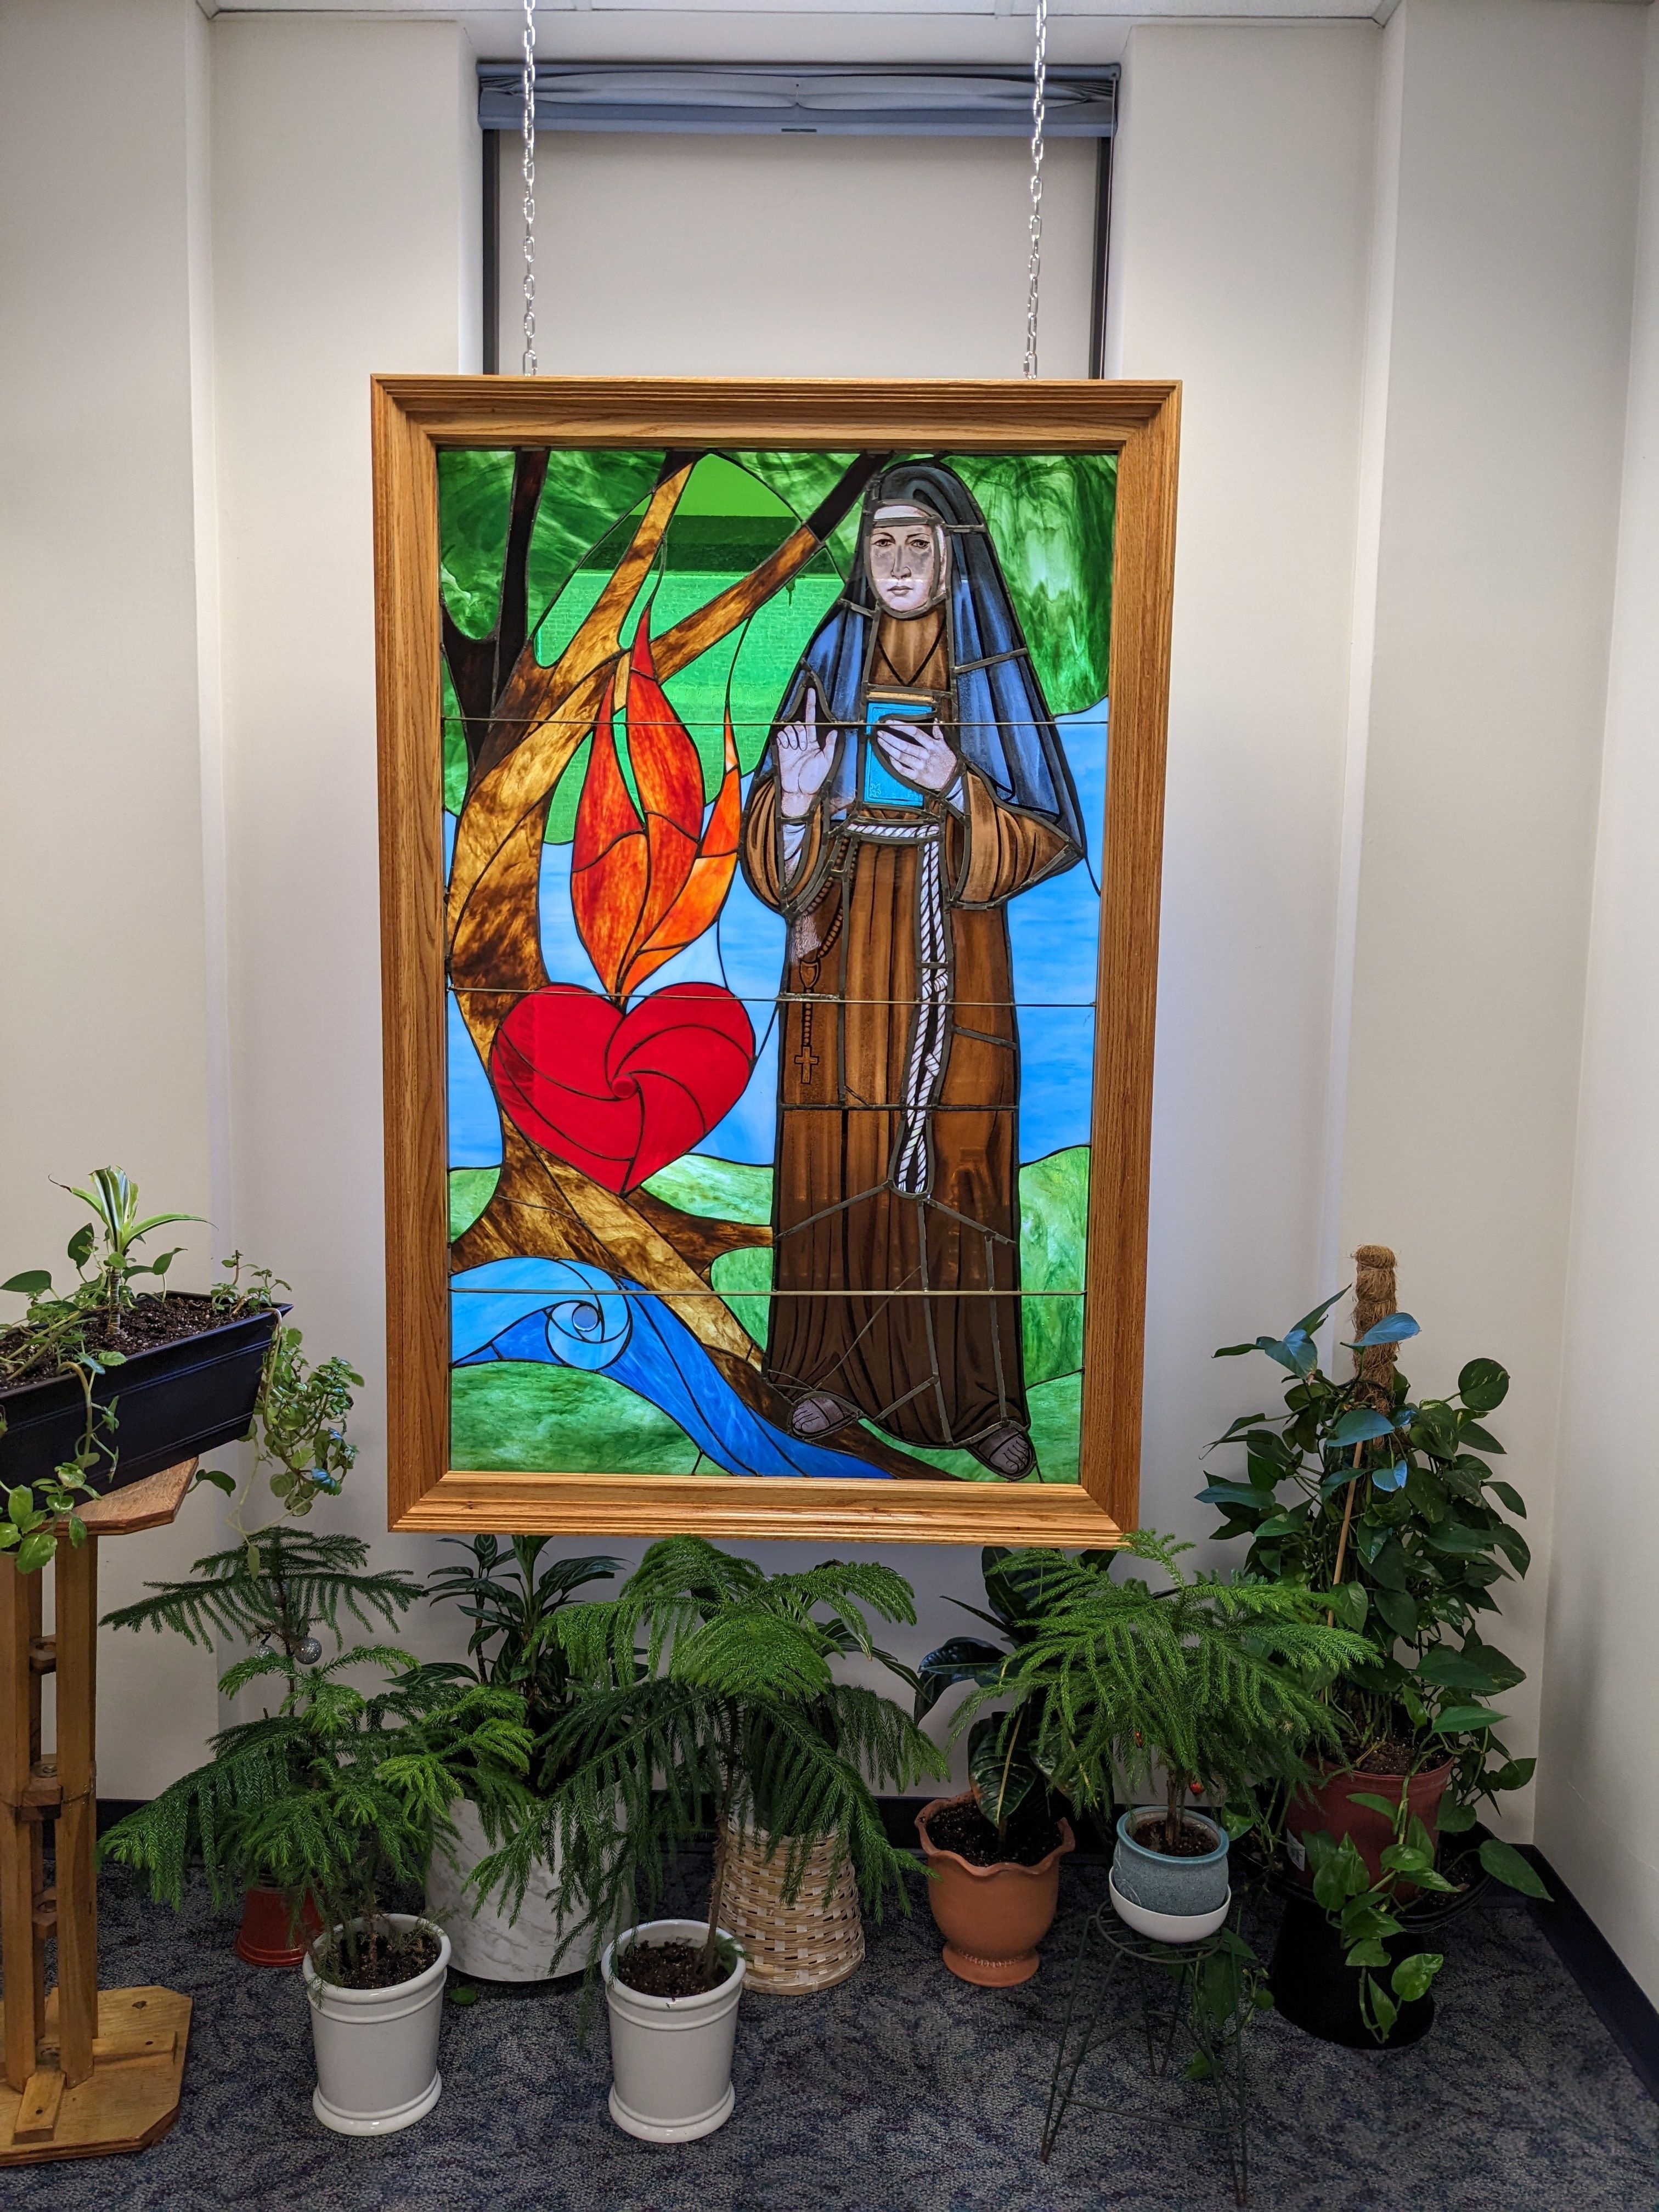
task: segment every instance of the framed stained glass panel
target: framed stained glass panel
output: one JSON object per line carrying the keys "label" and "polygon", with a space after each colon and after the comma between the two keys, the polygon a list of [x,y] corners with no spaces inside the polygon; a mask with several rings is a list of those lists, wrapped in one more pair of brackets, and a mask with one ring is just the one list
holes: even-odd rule
{"label": "framed stained glass panel", "polygon": [[621,385],[600,380],[380,379],[374,388],[385,948],[392,1524],[1109,1542],[1135,1515],[1156,930],[1177,395],[1168,385]]}

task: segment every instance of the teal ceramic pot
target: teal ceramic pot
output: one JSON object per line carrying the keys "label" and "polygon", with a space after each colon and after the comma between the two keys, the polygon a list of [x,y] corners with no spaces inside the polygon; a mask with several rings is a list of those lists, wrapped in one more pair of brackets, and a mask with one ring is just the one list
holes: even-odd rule
{"label": "teal ceramic pot", "polygon": [[1121,1897],[1149,1911],[1170,1916],[1195,1917],[1218,1911],[1224,1905],[1229,1893],[1228,1835],[1219,1825],[1200,1813],[1187,1810],[1183,1819],[1201,1827],[1214,1838],[1213,1849],[1202,1856],[1174,1857],[1147,1849],[1133,1840],[1133,1830],[1144,1820],[1164,1817],[1164,1808],[1143,1805],[1125,1812],[1119,1819],[1112,1876]]}

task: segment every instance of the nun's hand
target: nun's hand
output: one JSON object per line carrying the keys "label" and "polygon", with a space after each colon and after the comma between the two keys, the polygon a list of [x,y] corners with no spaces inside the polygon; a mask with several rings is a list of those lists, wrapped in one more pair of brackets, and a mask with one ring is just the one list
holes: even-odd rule
{"label": "nun's hand", "polygon": [[804,720],[780,727],[775,740],[781,811],[786,820],[799,820],[808,814],[830,773],[835,757],[836,732],[833,726],[820,727],[817,722],[817,695],[810,684],[805,694]]}
{"label": "nun's hand", "polygon": [[920,788],[937,793],[948,793],[960,772],[959,760],[937,722],[929,726],[891,721],[878,724],[873,734],[884,758],[897,775]]}

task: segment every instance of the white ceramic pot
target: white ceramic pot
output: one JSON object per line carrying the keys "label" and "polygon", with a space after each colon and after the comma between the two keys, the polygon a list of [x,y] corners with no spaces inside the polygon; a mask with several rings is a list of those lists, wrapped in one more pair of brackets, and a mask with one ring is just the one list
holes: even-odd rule
{"label": "white ceramic pot", "polygon": [[548,1899],[556,1881],[559,1862],[536,1861],[517,1918],[510,1918],[500,1896],[492,1896],[473,1911],[477,1893],[466,1887],[468,1876],[492,1850],[475,1804],[464,1799],[451,1808],[450,1817],[455,1828],[454,1863],[440,1849],[434,1851],[427,1874],[426,1895],[428,1914],[444,1928],[451,1942],[453,1965],[464,1973],[504,1983],[527,1983],[587,1967],[598,1941],[577,1942],[560,1954],[567,1936],[580,1926],[580,1917],[562,1922]]}
{"label": "white ceramic pot", "polygon": [[609,2100],[611,2118],[626,2133],[648,2142],[680,2142],[712,2134],[730,2117],[734,2103],[731,2072],[738,2008],[745,1973],[742,1957],[726,1979],[708,1993],[683,1997],[664,1997],[637,1991],[616,1979],[614,1954],[634,1942],[703,1942],[705,1922],[664,1918],[629,1931],[605,1949],[600,1964],[609,2008],[613,2081]]}
{"label": "white ceramic pot", "polygon": [[1175,1946],[1200,1942],[1214,1933],[1224,1923],[1231,1908],[1231,1888],[1219,1905],[1200,1914],[1171,1914],[1151,1909],[1127,1898],[1119,1891],[1114,1874],[1109,1872],[1109,1887],[1112,1903],[1120,1917],[1136,1932],[1164,1944]]}
{"label": "white ceramic pot", "polygon": [[[355,1990],[322,1980],[307,1954],[302,1966],[310,2006],[319,2081],[312,2100],[315,2116],[325,2126],[348,2135],[382,2135],[411,2125],[433,2107],[442,2090],[436,2057],[451,1943],[440,1929],[437,1960],[411,1979],[384,1989]],[[386,1915],[390,1925],[403,1932],[421,1924],[413,1915]]]}

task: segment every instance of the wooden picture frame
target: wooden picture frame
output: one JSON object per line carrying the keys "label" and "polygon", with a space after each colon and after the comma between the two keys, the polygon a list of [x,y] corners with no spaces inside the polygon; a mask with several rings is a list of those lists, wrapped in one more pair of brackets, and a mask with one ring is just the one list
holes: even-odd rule
{"label": "wooden picture frame", "polygon": [[[775,381],[386,376],[372,380],[382,923],[388,1364],[388,1524],[392,1528],[654,1535],[688,1528],[712,1536],[884,1543],[898,1540],[1102,1546],[1137,1524],[1152,1062],[1180,386],[1166,382]],[[474,1472],[448,1467],[448,1195],[444,1080],[446,966],[437,456],[442,448],[536,447],[1111,454],[1118,456],[1109,652],[1110,712],[1088,1210],[1079,1481],[1066,1483]]]}

